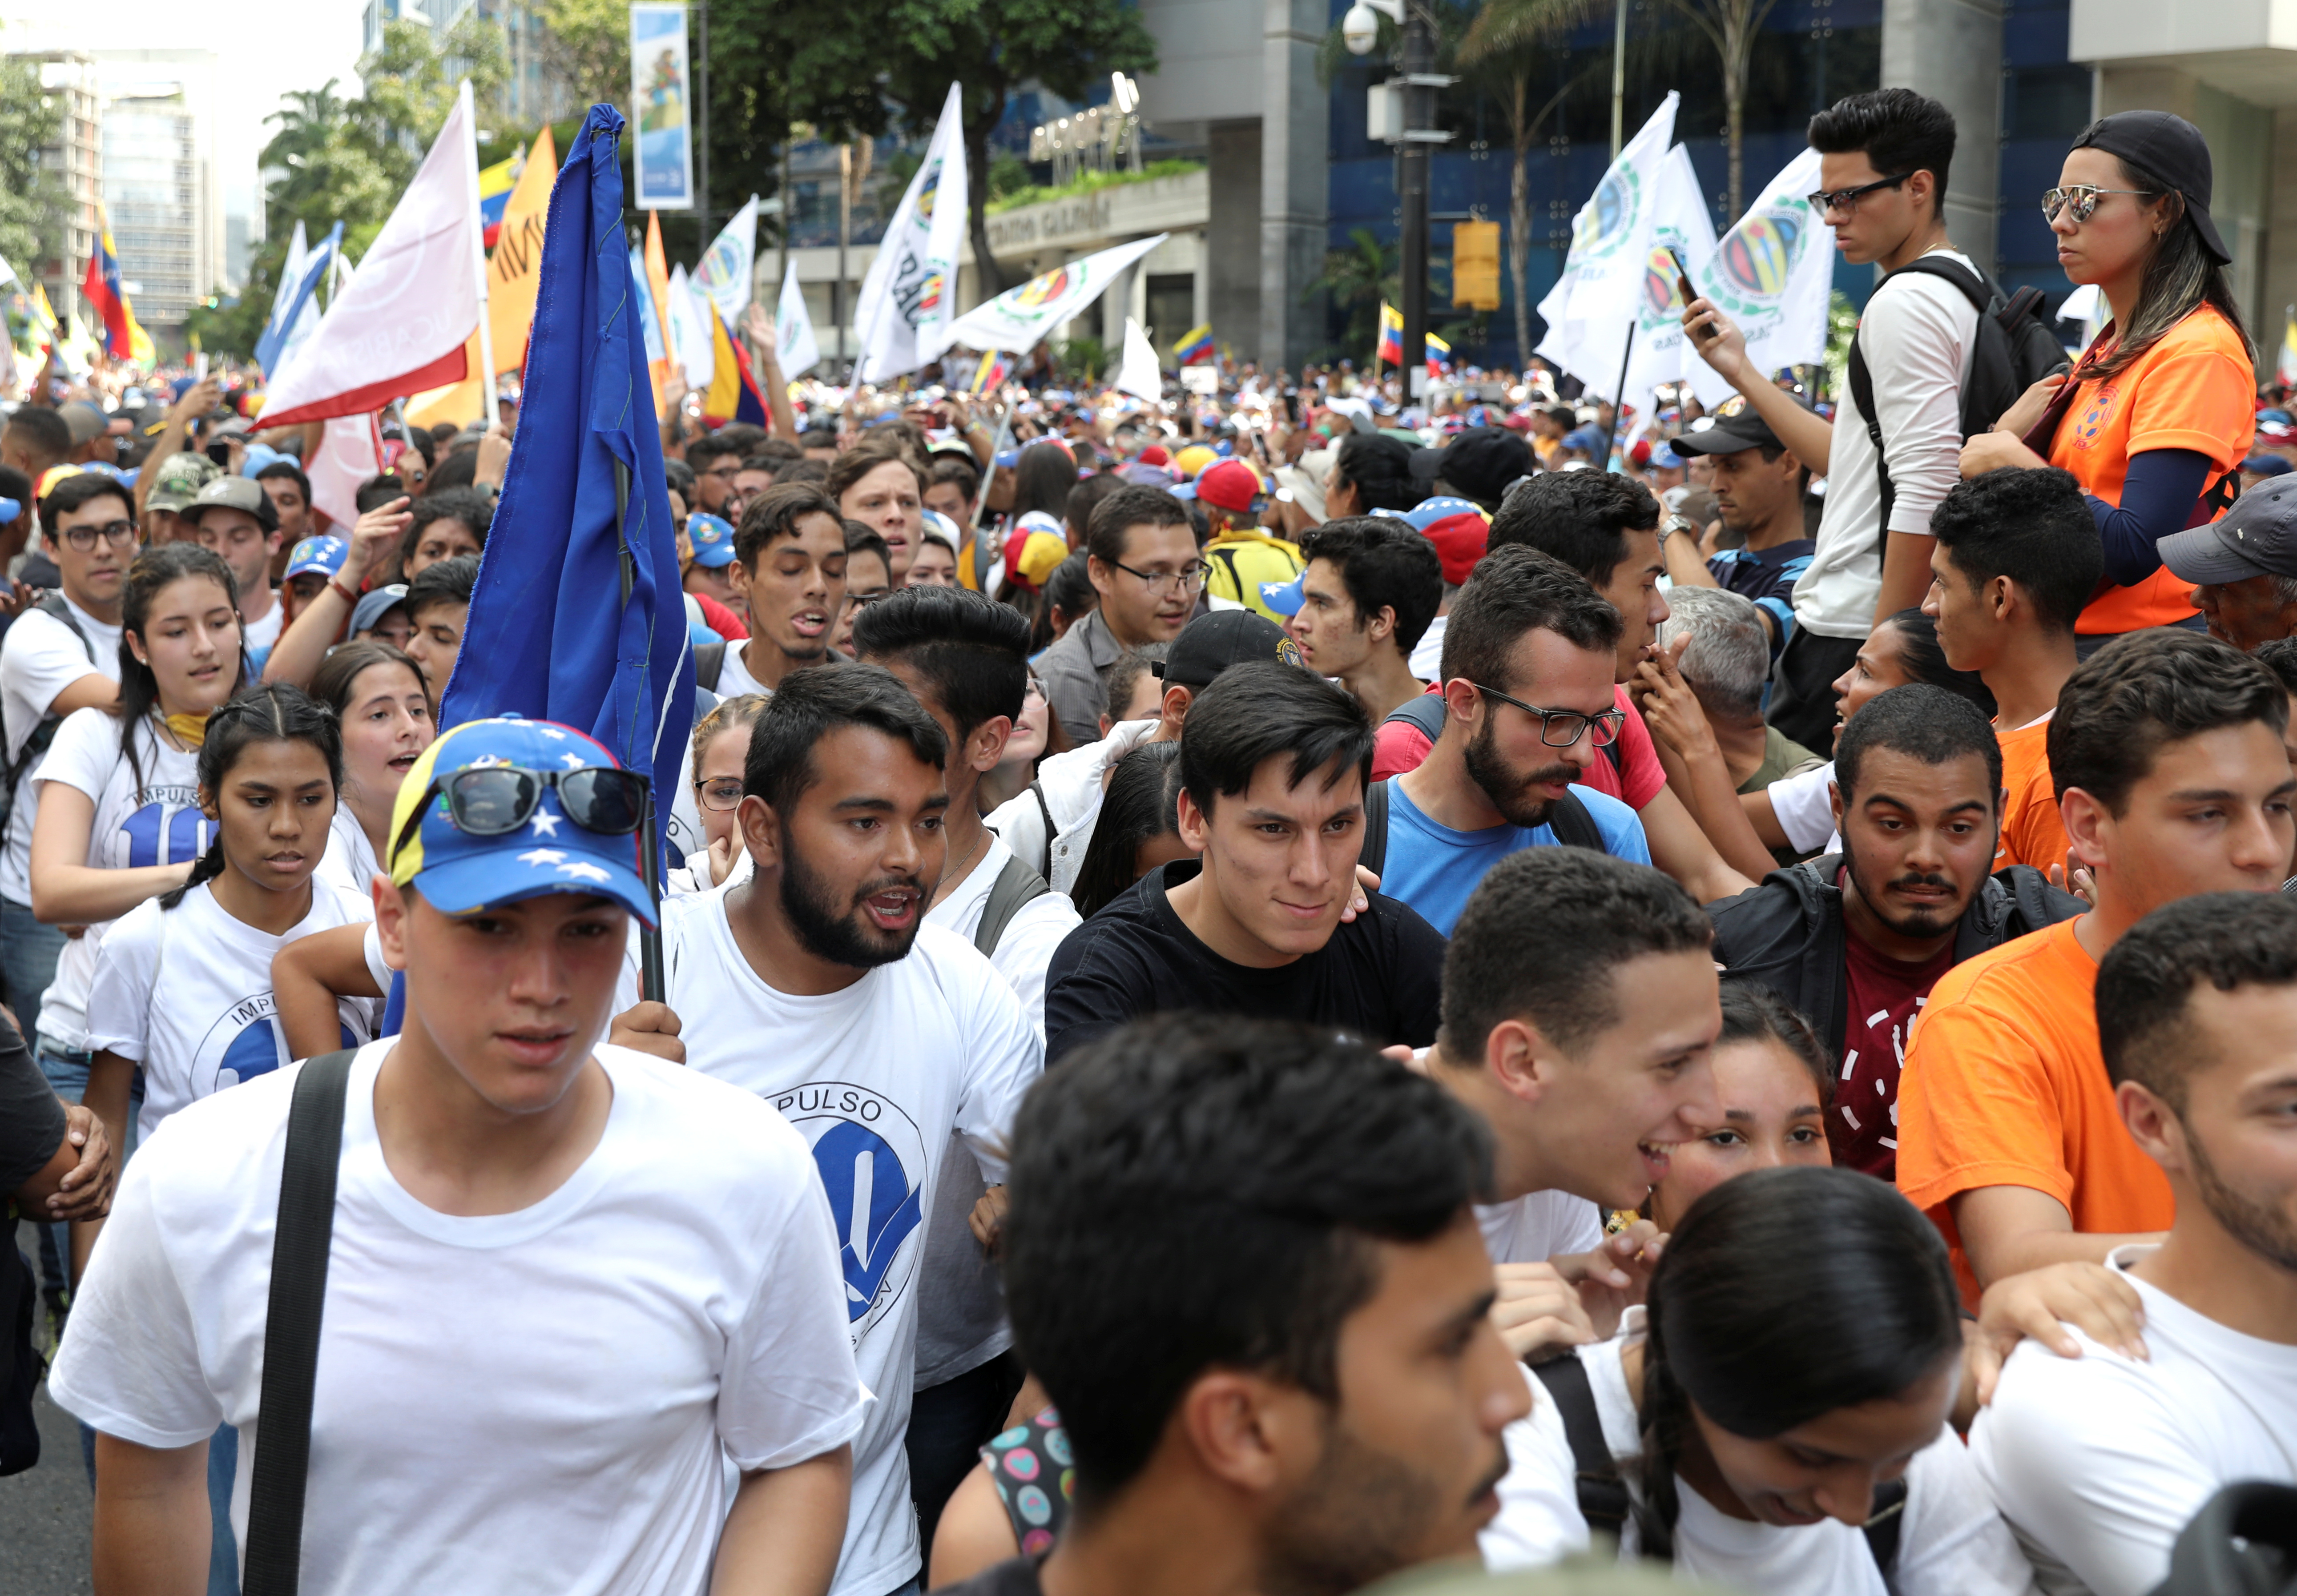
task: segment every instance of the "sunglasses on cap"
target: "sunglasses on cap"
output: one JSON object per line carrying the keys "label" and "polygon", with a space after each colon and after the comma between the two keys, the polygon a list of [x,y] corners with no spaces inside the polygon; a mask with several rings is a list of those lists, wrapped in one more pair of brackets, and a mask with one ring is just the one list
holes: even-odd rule
{"label": "sunglasses on cap", "polygon": [[445,797],[453,825],[467,835],[487,837],[505,835],[527,824],[539,810],[544,791],[556,787],[564,816],[580,829],[608,836],[634,834],[642,823],[647,783],[637,773],[610,767],[594,767],[569,771],[540,770],[508,765],[470,767],[435,779],[424,792],[392,848],[394,858],[417,831],[433,794]]}

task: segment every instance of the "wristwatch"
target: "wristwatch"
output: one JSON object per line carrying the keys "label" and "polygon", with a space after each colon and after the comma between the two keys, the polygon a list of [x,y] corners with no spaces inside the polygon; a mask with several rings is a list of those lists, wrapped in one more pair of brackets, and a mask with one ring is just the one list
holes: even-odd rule
{"label": "wristwatch", "polygon": [[1659,528],[1659,538],[1662,547],[1668,536],[1678,531],[1688,532],[1696,540],[1700,530],[1689,518],[1676,513],[1663,518]]}

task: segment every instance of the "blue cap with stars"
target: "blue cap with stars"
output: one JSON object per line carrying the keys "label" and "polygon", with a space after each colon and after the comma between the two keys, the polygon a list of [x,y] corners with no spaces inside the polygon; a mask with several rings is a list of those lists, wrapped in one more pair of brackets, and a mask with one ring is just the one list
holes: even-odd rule
{"label": "blue cap with stars", "polygon": [[523,899],[556,893],[595,894],[616,900],[649,926],[657,922],[657,909],[643,876],[640,834],[613,835],[586,831],[565,815],[556,787],[546,787],[527,823],[501,836],[473,836],[457,827],[439,784],[463,769],[505,766],[561,773],[592,768],[619,768],[612,753],[586,734],[569,727],[513,716],[465,722],[440,735],[419,757],[401,784],[391,820],[391,879],[402,887],[412,884],[432,906],[449,915],[467,914]]}

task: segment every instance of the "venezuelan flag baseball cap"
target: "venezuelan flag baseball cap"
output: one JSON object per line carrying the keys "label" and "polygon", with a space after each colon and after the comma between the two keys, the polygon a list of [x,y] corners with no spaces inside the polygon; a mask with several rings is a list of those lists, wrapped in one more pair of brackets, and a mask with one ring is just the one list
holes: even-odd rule
{"label": "venezuelan flag baseball cap", "polygon": [[482,837],[459,829],[438,783],[459,771],[477,768],[509,767],[564,774],[586,769],[620,769],[608,750],[584,733],[553,723],[507,716],[464,723],[442,734],[423,753],[402,782],[391,817],[389,872],[394,884],[413,887],[442,913],[461,916],[524,899],[558,893],[594,894],[615,900],[650,926],[657,921],[657,907],[643,879],[641,832],[611,835],[584,829],[567,817],[556,787],[545,787],[529,820],[506,835]]}
{"label": "venezuelan flag baseball cap", "polygon": [[688,514],[686,529],[694,551],[694,563],[706,569],[720,569],[733,563],[735,556],[735,529],[730,522],[719,516],[698,511]]}
{"label": "venezuelan flag baseball cap", "polygon": [[342,539],[323,535],[305,538],[292,547],[283,580],[292,580],[300,575],[316,573],[332,577],[340,572],[348,556],[349,546]]}

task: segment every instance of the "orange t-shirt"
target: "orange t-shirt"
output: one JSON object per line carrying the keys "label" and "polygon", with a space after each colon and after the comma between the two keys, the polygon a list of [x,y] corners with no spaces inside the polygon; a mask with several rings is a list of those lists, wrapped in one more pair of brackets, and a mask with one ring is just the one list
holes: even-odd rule
{"label": "orange t-shirt", "polygon": [[2078,1233],[2133,1233],[2167,1230],[2175,1213],[2167,1176],[2136,1145],[2120,1120],[2100,1052],[2094,1000],[2097,964],[2079,944],[2073,919],[2013,940],[1957,965],[1938,982],[1912,1031],[1898,1089],[1897,1184],[1906,1197],[1927,1213],[1947,1239],[1967,1299],[1974,1305],[1979,1293],[1947,1203],[1973,1189],[2009,1185],[2043,1191],[2067,1207]]}
{"label": "orange t-shirt", "polygon": [[[2057,432],[2048,458],[2074,475],[2086,493],[2118,506],[2131,456],[2151,450],[2180,449],[2202,453],[2213,463],[2210,484],[2245,457],[2254,435],[2255,372],[2240,334],[2216,309],[2204,304],[2187,315],[2132,366],[2105,382],[2085,380]],[[2087,606],[2077,622],[2079,633],[2107,635],[2186,621],[2197,613],[2189,600],[2194,588],[2163,567],[2134,587],[2111,587]]]}
{"label": "orange t-shirt", "polygon": [[2003,761],[2003,784],[2007,795],[2003,807],[1999,843],[1993,868],[1997,870],[2013,864],[2026,864],[2046,874],[2051,867],[2065,863],[2069,844],[2063,828],[2046,754],[2049,715],[2030,725],[1996,734]]}

